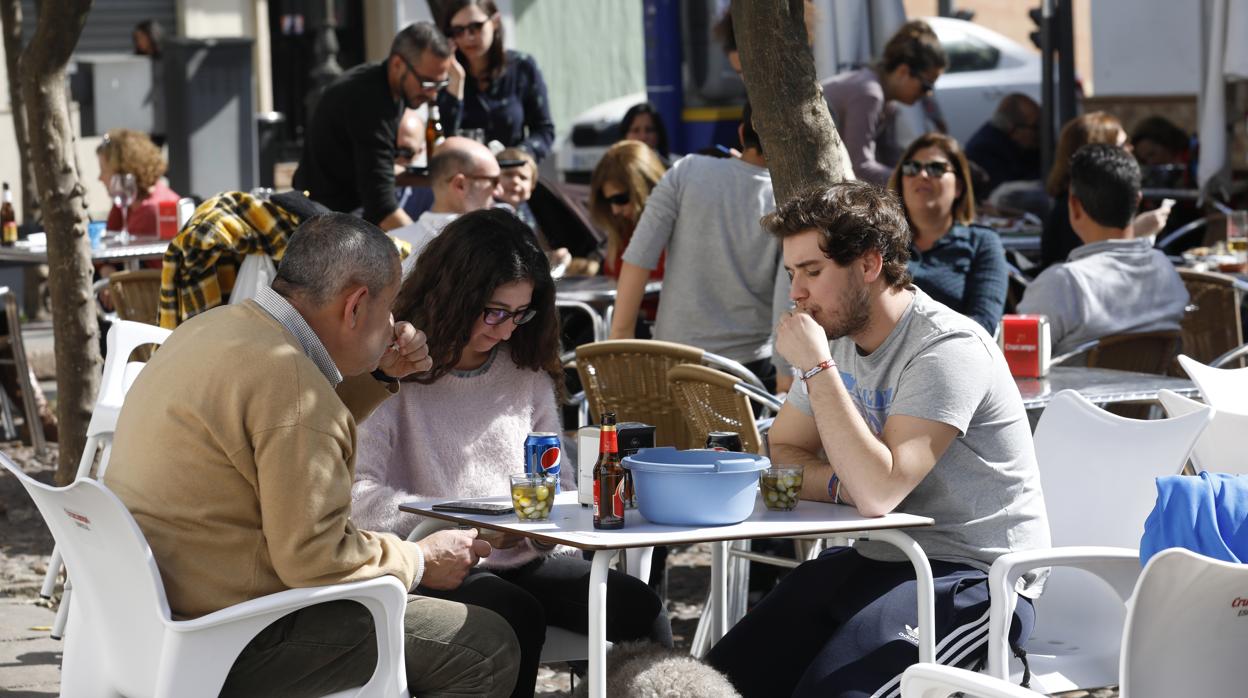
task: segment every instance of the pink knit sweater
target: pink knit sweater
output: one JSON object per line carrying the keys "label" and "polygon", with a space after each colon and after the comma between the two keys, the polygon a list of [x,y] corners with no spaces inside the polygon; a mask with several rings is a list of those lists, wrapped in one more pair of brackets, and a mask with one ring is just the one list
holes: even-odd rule
{"label": "pink knit sweater", "polygon": [[[399,503],[416,499],[467,498],[510,494],[508,475],[524,471],[523,443],[529,431],[560,432],[553,381],[547,373],[516,367],[505,344],[500,346],[483,367],[469,372],[453,372],[430,385],[404,382],[398,395],[384,402],[359,428],[352,518],[361,528],[407,536],[421,520],[419,516],[398,511]],[[518,567],[542,554],[527,541],[520,546],[494,552],[480,564],[488,568]],[[565,463],[561,469],[563,488],[574,489],[575,468]]]}

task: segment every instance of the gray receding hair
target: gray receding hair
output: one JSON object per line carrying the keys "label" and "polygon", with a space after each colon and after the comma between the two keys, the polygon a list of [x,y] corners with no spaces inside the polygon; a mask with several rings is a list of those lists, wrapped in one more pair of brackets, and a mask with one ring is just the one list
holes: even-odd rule
{"label": "gray receding hair", "polygon": [[448,180],[461,173],[469,174],[476,168],[476,154],[468,150],[452,147],[446,148],[440,148],[430,161],[428,178],[432,187],[437,188],[444,187]]}
{"label": "gray receding hair", "polygon": [[1000,101],[990,120],[993,126],[1008,133],[1019,127],[1028,125],[1027,113],[1029,109],[1039,112],[1040,106],[1029,96],[1022,93],[1010,93]]}
{"label": "gray receding hair", "polygon": [[287,298],[298,297],[318,308],[326,305],[345,289],[357,286],[366,286],[370,294],[377,295],[399,280],[398,252],[392,239],[374,225],[358,217],[338,212],[331,212],[311,217],[302,222],[290,239],[272,285],[273,289]]}
{"label": "gray receding hair", "polygon": [[451,54],[451,47],[448,39],[433,23],[421,21],[410,24],[396,34],[391,46],[390,54],[398,54],[413,63],[419,60],[425,50],[429,50],[439,58],[448,58]]}

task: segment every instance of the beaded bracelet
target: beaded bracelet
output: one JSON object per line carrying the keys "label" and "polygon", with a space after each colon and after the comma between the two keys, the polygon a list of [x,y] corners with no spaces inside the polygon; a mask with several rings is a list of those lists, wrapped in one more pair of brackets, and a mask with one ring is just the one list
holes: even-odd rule
{"label": "beaded bracelet", "polygon": [[828,369],[835,368],[836,364],[833,360],[829,358],[821,362],[802,374],[801,379],[804,382],[818,374]]}

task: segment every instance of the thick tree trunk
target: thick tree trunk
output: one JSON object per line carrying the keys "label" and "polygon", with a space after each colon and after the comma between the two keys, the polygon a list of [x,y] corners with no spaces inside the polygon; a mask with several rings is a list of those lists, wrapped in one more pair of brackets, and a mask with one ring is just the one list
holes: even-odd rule
{"label": "thick tree trunk", "polygon": [[88,0],[42,0],[35,34],[21,57],[23,94],[28,112],[31,157],[47,234],[50,290],[52,300],[60,429],[58,483],[71,481],[85,442],[85,436],[99,382],[99,336],[91,287],[93,274],[83,203],[85,192],[74,165],[72,126],[66,100],[65,67],[80,36],[92,3]]}
{"label": "thick tree trunk", "polygon": [[753,124],[760,136],[771,175],[777,204],[782,204],[808,188],[833,184],[842,180],[844,150],[834,126],[817,79],[813,56],[807,41],[804,0],[732,0],[731,9],[736,41],[743,69],[743,75],[753,112]]}
{"label": "thick tree trunk", "polygon": [[0,25],[2,29],[8,81],[8,88],[15,134],[18,150],[21,178],[19,188],[21,192],[22,222],[38,222],[40,217],[34,177],[30,158],[26,111],[20,83],[20,60],[22,51],[21,32],[22,16],[20,0],[0,0]]}

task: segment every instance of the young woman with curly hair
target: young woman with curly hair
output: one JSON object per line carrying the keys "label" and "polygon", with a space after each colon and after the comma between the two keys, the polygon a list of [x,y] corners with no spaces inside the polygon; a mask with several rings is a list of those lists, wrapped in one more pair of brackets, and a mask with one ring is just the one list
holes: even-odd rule
{"label": "young woman with curly hair", "polygon": [[[561,432],[555,401],[562,379],[558,355],[558,329],[554,287],[547,260],[527,226],[508,211],[489,209],[467,213],[449,224],[423,251],[395,301],[394,315],[426,331],[433,367],[407,384],[360,425],[352,517],[363,528],[409,535],[419,521],[416,516],[399,512],[399,503],[421,498],[462,498],[510,494],[508,475],[524,471],[523,441],[529,432]],[[532,696],[547,623],[585,633],[590,563],[566,548],[545,549],[528,540],[494,540],[501,547],[480,562],[457,590],[418,589],[421,594],[482,606],[501,614],[512,626],[521,644],[521,670],[513,696]],[[648,637],[671,646],[670,626],[661,602],[643,581],[612,571],[609,577],[607,637],[614,642]],[[560,473],[565,490],[573,488],[575,465],[565,462]]]}
{"label": "young woman with curly hair", "polygon": [[[132,174],[136,181],[136,197],[130,205],[124,222],[130,233],[143,236],[155,236],[158,232],[158,209],[162,202],[177,202],[180,197],[162,179],[166,169],[166,164],[159,149],[145,133],[128,129],[113,129],[106,134],[97,149],[100,172],[100,181],[112,195],[111,180],[114,175]],[[114,202],[107,221],[107,229],[112,230],[121,230],[123,225],[122,209]]]}

